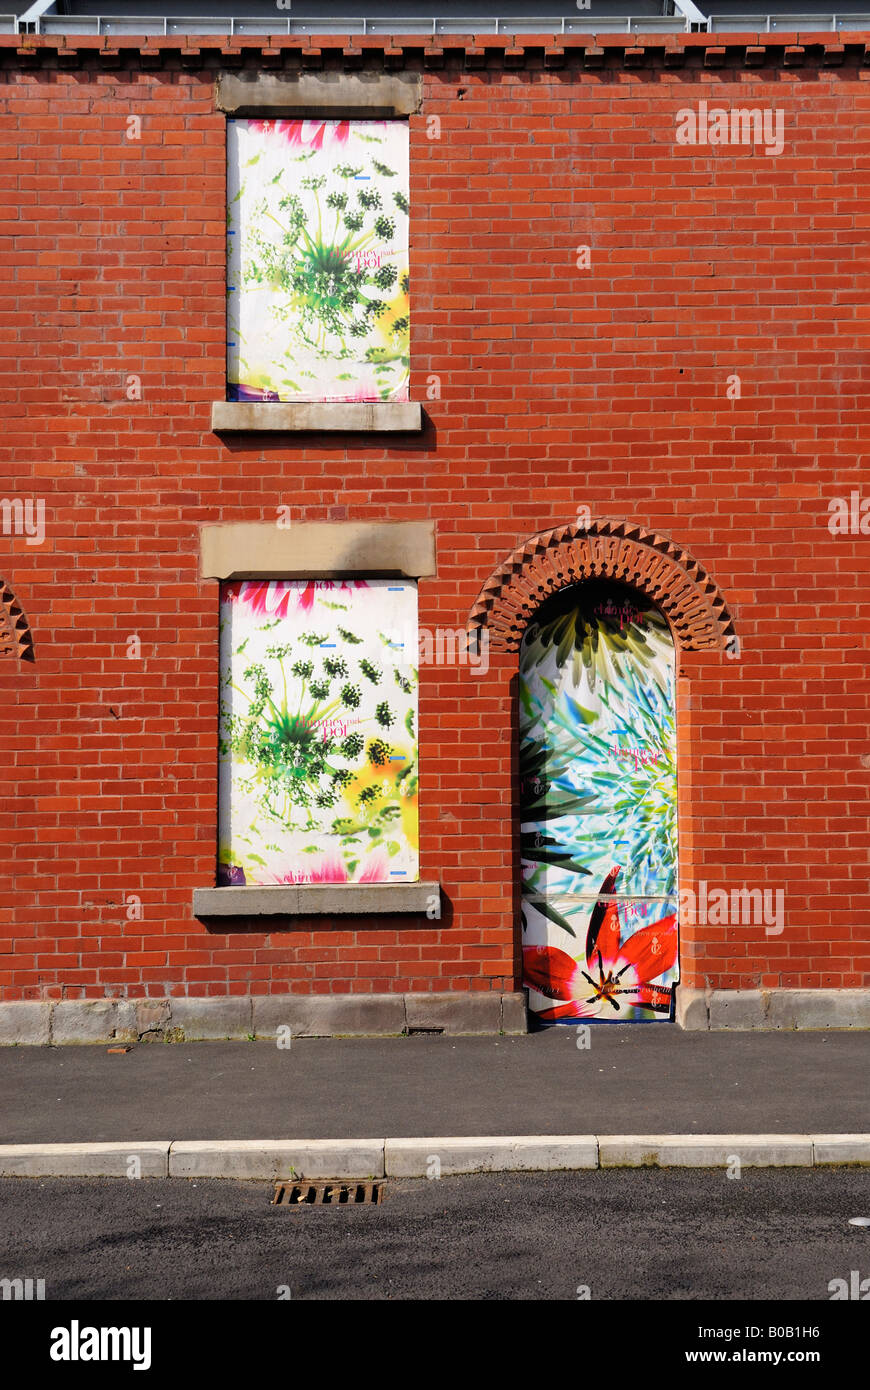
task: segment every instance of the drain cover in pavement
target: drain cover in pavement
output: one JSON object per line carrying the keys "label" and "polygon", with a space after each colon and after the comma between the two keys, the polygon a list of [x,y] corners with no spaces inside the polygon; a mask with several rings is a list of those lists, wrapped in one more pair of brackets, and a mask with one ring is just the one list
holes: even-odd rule
{"label": "drain cover in pavement", "polygon": [[337,1205],[382,1204],[383,1183],[375,1181],[362,1182],[278,1182],[276,1186],[272,1204],[289,1205]]}

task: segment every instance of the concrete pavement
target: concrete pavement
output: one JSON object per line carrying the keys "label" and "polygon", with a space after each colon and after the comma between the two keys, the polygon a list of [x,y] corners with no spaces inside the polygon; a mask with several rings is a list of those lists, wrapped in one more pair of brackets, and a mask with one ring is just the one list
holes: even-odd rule
{"label": "concrete pavement", "polygon": [[652,1027],[611,1027],[506,1037],[291,1040],[289,1048],[270,1042],[149,1043],[120,1053],[104,1046],[0,1049],[0,1175],[228,1178],[348,1178],[429,1176],[434,1165],[439,1175],[632,1167],[806,1167],[870,1163],[870,1102],[867,1083],[867,1042],[861,1033],[707,1034]]}
{"label": "concrete pavement", "polygon": [[588,1049],[577,1048],[577,1031],[568,1028],[515,1037],[416,1037],[385,1039],[294,1039],[287,1050],[268,1042],[151,1043],[111,1056],[105,1046],[0,1048],[0,1140],[1,1144],[230,1139],[368,1139],[372,1137],[487,1136],[869,1134],[870,1126],[870,1035],[861,1032],[689,1033],[658,1025],[591,1027]]}

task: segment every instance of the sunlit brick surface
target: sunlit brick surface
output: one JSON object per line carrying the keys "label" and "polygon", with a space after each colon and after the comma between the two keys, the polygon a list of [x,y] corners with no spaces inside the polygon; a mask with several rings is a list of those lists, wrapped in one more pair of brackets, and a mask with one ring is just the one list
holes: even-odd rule
{"label": "sunlit brick surface", "polygon": [[[289,68],[342,65],[342,47],[364,48],[364,62],[423,71],[424,105],[411,119],[411,392],[429,416],[422,436],[216,437],[209,408],[225,394],[225,119],[214,107],[214,81],[222,50],[254,69],[265,40],[188,39],[138,40],[4,38],[0,44],[4,496],[45,499],[45,539],[4,533],[1,570],[32,630],[36,662],[0,661],[4,724],[2,823],[10,862],[2,893],[2,998],[514,989],[520,977],[515,652],[492,649],[486,674],[466,665],[423,666],[420,691],[420,876],[444,885],[441,919],[301,920],[212,931],[191,915],[192,888],[214,884],[217,812],[218,584],[198,578],[200,524],[213,521],[324,520],[436,519],[439,573],[419,583],[421,626],[463,629],[487,579],[535,534],[575,522],[581,509],[668,538],[703,568],[727,607],[740,650],[678,651],[680,884],[784,890],[784,930],[706,922],[682,926],[682,981],[717,989],[870,985],[867,925],[868,765],[867,589],[870,537],[859,528],[868,477],[870,67],[862,66],[865,36],[841,35],[844,54],[824,54],[833,36],[714,36],[727,61],[704,65],[705,37],[511,41],[504,61],[488,39],[482,66],[458,39],[269,41]],[[678,112],[701,104],[782,111],[783,148],[676,143]],[[831,534],[829,504],[855,493],[859,527]],[[765,49],[761,66],[746,66],[746,45]],[[786,65],[784,45],[801,48],[801,64]]]}

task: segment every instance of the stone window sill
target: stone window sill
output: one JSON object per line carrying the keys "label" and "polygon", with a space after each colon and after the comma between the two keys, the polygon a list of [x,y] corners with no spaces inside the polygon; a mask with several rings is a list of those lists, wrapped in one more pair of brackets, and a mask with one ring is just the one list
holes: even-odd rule
{"label": "stone window sill", "polygon": [[362,914],[366,915],[426,913],[434,898],[440,906],[440,887],[436,881],[381,884],[313,884],[203,888],[193,889],[193,914],[198,917],[213,917],[217,916],[248,917],[273,915],[290,916]]}
{"label": "stone window sill", "polygon": [[234,402],[218,401],[212,403],[211,427],[214,432],[242,431],[249,432],[296,432],[307,431],[330,432],[421,432],[425,423],[420,402]]}

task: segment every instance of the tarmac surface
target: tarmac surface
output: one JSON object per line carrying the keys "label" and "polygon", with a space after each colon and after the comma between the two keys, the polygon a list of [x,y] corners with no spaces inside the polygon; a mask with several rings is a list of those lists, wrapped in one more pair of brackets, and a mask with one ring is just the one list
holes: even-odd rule
{"label": "tarmac surface", "polygon": [[210,1139],[292,1139],[558,1134],[870,1133],[870,1034],[865,1032],[695,1033],[655,1024],[590,1027],[588,1049],[577,1048],[577,1030],[568,1027],[520,1037],[430,1037],[294,1040],[288,1050],[269,1042],[142,1043],[126,1054],[109,1055],[106,1044],[58,1047],[8,1047],[0,1049],[0,1143]]}
{"label": "tarmac surface", "polygon": [[[574,1301],[568,1339],[582,1356],[596,1347],[595,1303],[605,1300],[831,1300],[830,1281],[870,1276],[870,1229],[848,1225],[850,1216],[870,1214],[870,1171],[801,1170],[745,1170],[738,1181],[720,1171],[623,1171],[520,1175],[509,1174],[388,1182],[385,1202],[377,1207],[272,1207],[273,1185],[232,1181],[11,1179],[0,1182],[0,1277],[45,1279],[45,1300],[370,1300],[445,1299]],[[651,1354],[668,1333],[667,1320],[654,1328],[646,1324],[613,1355]],[[850,1326],[863,1309],[858,1306],[839,1310]],[[790,1309],[776,1319],[795,1322]]]}

